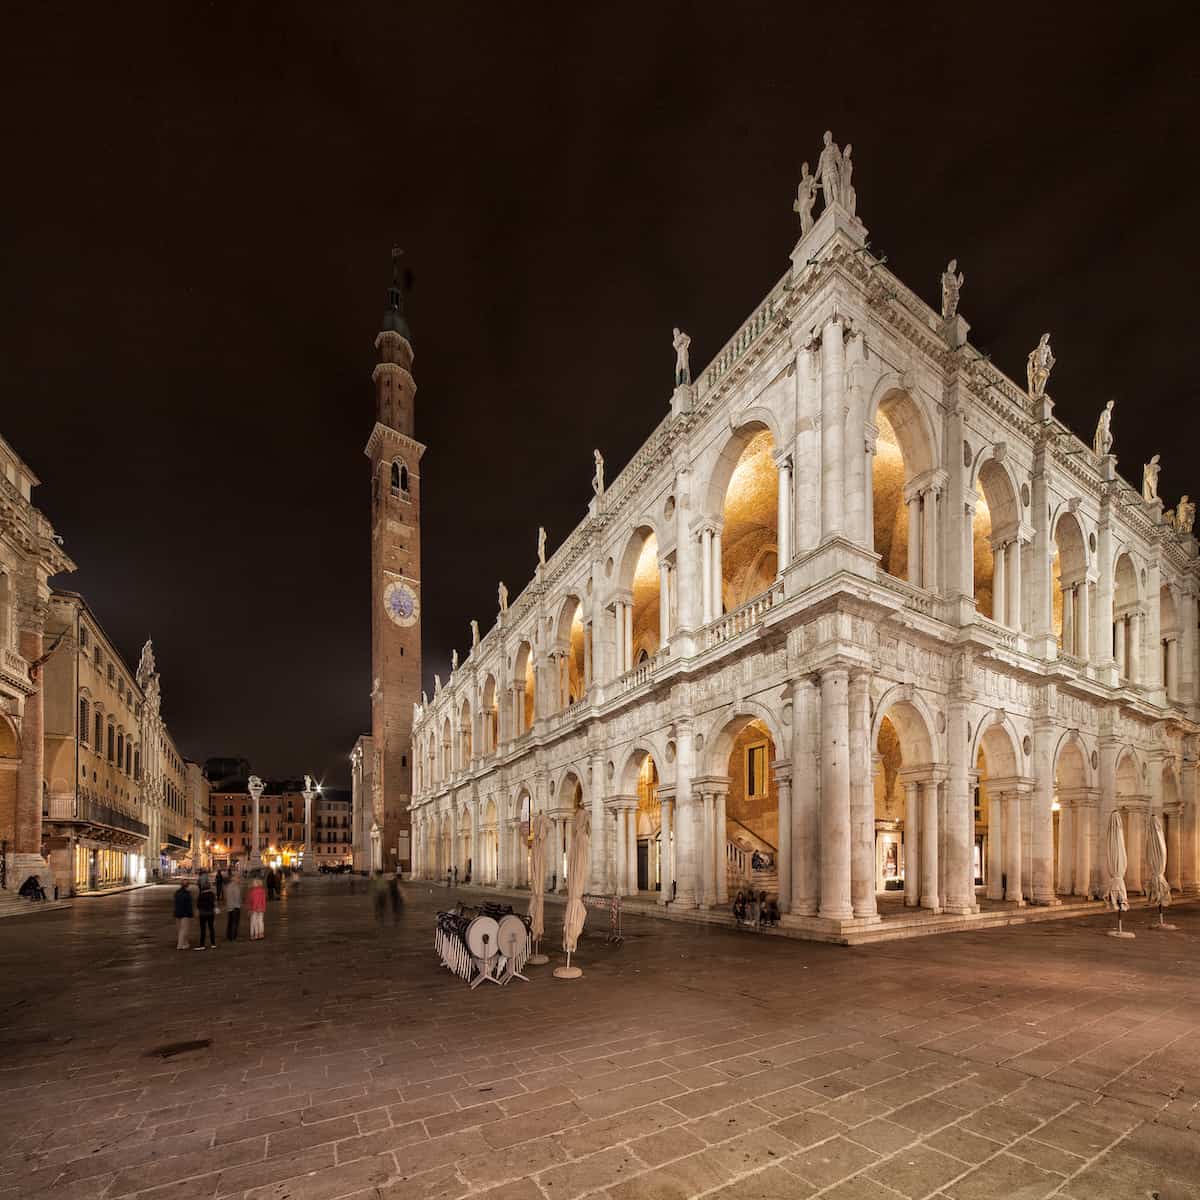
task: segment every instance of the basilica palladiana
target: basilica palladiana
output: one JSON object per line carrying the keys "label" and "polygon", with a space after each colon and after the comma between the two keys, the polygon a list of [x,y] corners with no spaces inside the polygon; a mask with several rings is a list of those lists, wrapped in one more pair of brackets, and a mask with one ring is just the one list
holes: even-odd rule
{"label": "basilica palladiana", "polygon": [[871,253],[857,210],[850,160],[827,135],[815,176],[804,170],[795,204],[802,232],[785,273],[711,361],[693,376],[687,335],[675,330],[675,389],[663,392],[663,418],[625,468],[610,481],[597,451],[587,516],[548,558],[542,535],[534,577],[510,599],[501,584],[496,618],[416,709],[412,732],[411,862],[414,874],[521,888],[530,878],[530,814],[548,813],[547,881],[562,890],[574,810],[591,811],[589,890],[655,901],[669,915],[725,912],[738,889],[777,895],[785,930],[847,942],[1005,919],[1024,906],[1078,908],[1105,890],[1105,838],[1114,809],[1121,813],[1131,897],[1145,890],[1147,830],[1162,822],[1170,887],[1197,892],[1198,562],[1188,498],[1164,511],[1156,462],[1137,465],[1139,487],[1118,473],[1122,406],[1106,407],[1086,443],[1054,417],[1051,336],[1030,328],[1027,379],[1011,381],[972,346],[958,300],[969,292],[954,262],[942,275],[940,312],[920,300]]}

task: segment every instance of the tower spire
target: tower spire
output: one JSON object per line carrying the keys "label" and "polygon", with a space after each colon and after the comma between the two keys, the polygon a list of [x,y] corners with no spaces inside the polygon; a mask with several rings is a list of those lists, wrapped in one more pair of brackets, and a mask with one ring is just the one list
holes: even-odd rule
{"label": "tower spire", "polygon": [[393,331],[399,333],[411,346],[412,335],[404,313],[404,293],[411,285],[411,271],[406,269],[401,277],[400,260],[405,253],[401,247],[394,245],[391,251],[392,268],[390,285],[387,290],[387,306],[381,327],[382,331]]}

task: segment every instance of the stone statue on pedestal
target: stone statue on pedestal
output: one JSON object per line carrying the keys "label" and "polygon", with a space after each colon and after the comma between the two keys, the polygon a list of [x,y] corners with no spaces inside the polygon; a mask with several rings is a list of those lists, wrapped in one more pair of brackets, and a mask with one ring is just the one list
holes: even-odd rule
{"label": "stone statue on pedestal", "polygon": [[458,668],[459,662],[457,649],[456,648],[451,651],[451,668],[452,672]]}
{"label": "stone statue on pedestal", "polygon": [[538,533],[537,552],[539,565],[545,566],[546,561],[546,544],[547,534],[544,526],[539,526]]}
{"label": "stone statue on pedestal", "polygon": [[500,612],[503,613],[508,611],[508,590],[505,584],[501,581],[498,586],[498,597]]}
{"label": "stone statue on pedestal", "polygon": [[435,687],[435,697],[439,694],[442,688],[442,683],[440,674],[435,673],[434,679]]}
{"label": "stone statue on pedestal", "polygon": [[1055,362],[1049,343],[1050,333],[1043,333],[1038,344],[1028,357],[1027,364],[1028,393],[1031,398],[1038,399],[1043,398],[1048,379]]}
{"label": "stone statue on pedestal", "polygon": [[848,143],[842,154],[840,194],[843,206],[852,217],[856,214],[856,193],[851,182],[853,167],[851,158],[852,146]]}
{"label": "stone statue on pedestal", "polygon": [[1149,463],[1144,464],[1143,473],[1142,496],[1145,501],[1151,502],[1159,499],[1158,490],[1158,481],[1160,470],[1160,454],[1154,454]]}
{"label": "stone statue on pedestal", "polygon": [[957,271],[957,259],[951,259],[941,277],[942,301],[942,318],[946,321],[953,320],[957,313],[961,289],[965,279],[963,273]]}
{"label": "stone statue on pedestal", "polygon": [[832,131],[826,130],[823,136],[823,147],[820,155],[814,180],[821,184],[825,209],[841,200],[841,152],[832,139]]}
{"label": "stone statue on pedestal", "polygon": [[1177,507],[1175,524],[1178,531],[1185,534],[1192,534],[1194,526],[1196,511],[1196,505],[1190,502],[1188,495],[1184,494],[1181,498]]}
{"label": "stone statue on pedestal", "polygon": [[1115,400],[1109,400],[1099,418],[1094,437],[1093,448],[1095,455],[1102,457],[1108,455],[1111,451],[1114,439],[1111,427],[1112,416]]}
{"label": "stone statue on pedestal", "polygon": [[673,330],[673,347],[676,351],[675,386],[687,385],[691,384],[691,376],[689,358],[690,337],[676,326]]}
{"label": "stone statue on pedestal", "polygon": [[802,173],[793,207],[793,211],[799,214],[802,236],[808,233],[813,224],[813,217],[812,212],[815,202],[818,185],[817,181],[809,172],[809,165],[806,160],[802,165]]}
{"label": "stone statue on pedestal", "polygon": [[480,638],[478,620],[472,619],[470,623],[472,649],[477,648],[479,644]]}
{"label": "stone statue on pedestal", "polygon": [[599,449],[594,449],[594,460],[595,468],[592,483],[593,491],[597,497],[602,497],[605,489],[604,472],[604,459]]}

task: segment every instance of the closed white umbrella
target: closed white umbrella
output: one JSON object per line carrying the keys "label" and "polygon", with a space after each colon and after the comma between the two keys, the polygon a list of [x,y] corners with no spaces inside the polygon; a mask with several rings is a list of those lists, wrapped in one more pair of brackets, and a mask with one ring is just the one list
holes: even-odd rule
{"label": "closed white umbrella", "polygon": [[1166,844],[1160,814],[1154,813],[1147,825],[1146,862],[1149,878],[1146,888],[1146,894],[1150,904],[1157,904],[1159,909],[1159,923],[1150,927],[1156,929],[1172,930],[1176,926],[1164,924],[1162,909],[1171,904],[1171,890],[1165,875],[1166,863]]}
{"label": "closed white umbrella", "polygon": [[567,954],[566,966],[555,968],[554,975],[559,978],[579,978],[582,974],[581,968],[571,966],[570,958],[576,947],[587,917],[587,910],[582,899],[589,860],[591,817],[587,810],[582,808],[575,811],[572,842],[568,860],[568,887],[563,929],[563,947]]}
{"label": "closed white umbrella", "polygon": [[542,965],[549,961],[548,956],[540,953],[539,944],[544,932],[545,846],[548,834],[548,818],[544,812],[534,813],[531,819],[531,839],[532,843],[530,877],[531,895],[528,913],[530,920],[530,935],[536,951],[526,960],[533,965]]}
{"label": "closed white umbrella", "polygon": [[1107,904],[1118,912],[1118,929],[1107,931],[1111,937],[1134,938],[1134,933],[1122,931],[1121,914],[1128,909],[1128,900],[1124,879],[1127,863],[1122,822],[1119,810],[1114,809],[1110,817],[1106,840],[1106,864],[1108,879],[1103,897]]}

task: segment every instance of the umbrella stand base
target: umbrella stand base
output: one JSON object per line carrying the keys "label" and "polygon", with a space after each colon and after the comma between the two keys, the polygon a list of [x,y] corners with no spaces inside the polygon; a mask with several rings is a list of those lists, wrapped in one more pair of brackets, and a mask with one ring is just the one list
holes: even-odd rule
{"label": "umbrella stand base", "polygon": [[1117,938],[1130,939],[1137,937],[1135,933],[1129,931],[1113,930],[1108,930],[1106,935]]}
{"label": "umbrella stand base", "polygon": [[583,973],[580,968],[572,966],[561,966],[556,968],[553,973],[556,978],[569,979],[573,979],[581,977]]}
{"label": "umbrella stand base", "polygon": [[549,956],[540,953],[536,953],[530,955],[526,961],[528,965],[533,965],[535,966],[544,965],[550,961]]}
{"label": "umbrella stand base", "polygon": [[1177,925],[1166,923],[1155,923],[1147,928],[1152,931],[1162,930],[1163,931],[1173,931],[1178,929]]}

